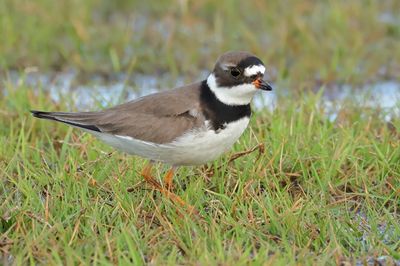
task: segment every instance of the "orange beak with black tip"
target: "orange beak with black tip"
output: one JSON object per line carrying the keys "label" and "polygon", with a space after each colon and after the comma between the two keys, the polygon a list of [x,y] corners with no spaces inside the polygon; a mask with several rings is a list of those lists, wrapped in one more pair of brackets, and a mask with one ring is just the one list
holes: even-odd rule
{"label": "orange beak with black tip", "polygon": [[272,90],[272,86],[262,79],[260,78],[252,82],[253,85],[258,89],[264,90],[266,91],[270,91]]}

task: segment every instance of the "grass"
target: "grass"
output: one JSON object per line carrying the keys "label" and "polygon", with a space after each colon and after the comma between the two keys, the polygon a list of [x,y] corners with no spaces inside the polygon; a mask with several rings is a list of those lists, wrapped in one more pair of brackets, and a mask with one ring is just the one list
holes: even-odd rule
{"label": "grass", "polygon": [[400,2],[395,0],[381,1],[377,0],[365,1],[268,1],[256,0],[250,1],[226,0],[217,2],[209,0],[192,2],[171,0],[160,2],[88,0],[84,1],[17,0],[0,2],[0,65],[3,70],[36,67],[43,71],[74,67],[83,73],[138,72],[152,73],[167,72],[177,75],[182,72],[196,78],[200,69],[208,69],[220,54],[226,50],[239,49],[253,51],[266,62],[273,78],[277,80],[290,80],[299,89],[313,85],[316,81],[324,83],[338,82],[363,83],[378,79],[398,77],[400,57],[398,46],[400,39],[400,25],[396,11],[400,9]]}
{"label": "grass", "polygon": [[[387,79],[397,79],[400,66],[400,23],[396,17],[400,2],[395,0],[383,1],[237,1],[162,1],[157,2],[88,0],[84,1],[14,0],[0,3],[0,264],[68,264],[111,264],[268,265],[329,265],[352,263],[388,255],[387,261],[400,260],[400,120],[396,117],[386,123],[384,110],[357,106],[350,98],[343,103],[336,120],[332,121],[319,103],[321,95],[308,92],[321,84],[347,84],[351,86]],[[29,109],[70,110],[69,94],[61,95],[62,102],[53,102],[45,87],[29,85],[24,74],[36,69],[41,73],[57,72],[72,68],[90,78],[92,74],[117,75],[124,71],[128,75],[138,72],[159,76],[169,72],[171,81],[182,74],[186,82],[198,80],[200,69],[210,69],[220,52],[234,49],[251,50],[268,64],[268,74],[278,88],[290,88],[289,94],[279,96],[277,108],[274,112],[260,111],[253,116],[251,125],[231,152],[204,168],[181,168],[175,178],[175,192],[199,210],[201,218],[180,214],[172,203],[145,184],[139,173],[146,161],[116,152],[89,135],[60,124],[34,119],[29,114]],[[257,147],[260,143],[264,145],[264,152],[255,151],[230,162],[231,155]],[[10,82],[9,73],[12,69],[20,76],[19,82]],[[160,165],[154,174],[159,178],[166,169]]]}
{"label": "grass", "polygon": [[[54,104],[44,91],[36,92],[22,82],[17,88],[7,83],[6,97],[2,97],[0,161],[1,176],[0,193],[0,248],[5,262],[9,254],[15,264],[124,264],[131,263],[224,265],[271,264],[334,264],[387,255],[400,260],[399,192],[400,182],[400,121],[395,119],[389,127],[382,119],[384,114],[372,109],[363,109],[349,104],[340,111],[340,119],[334,122],[329,121],[323,108],[316,105],[320,95],[304,94],[301,99],[281,98],[277,109],[272,113],[265,111],[254,115],[250,127],[234,148],[234,152],[250,149],[260,143],[265,144],[265,151],[260,156],[255,152],[239,158],[228,164],[229,154],[209,165],[215,169],[213,173],[201,168],[181,168],[176,179],[176,192],[200,211],[201,219],[179,214],[173,204],[145,184],[138,173],[145,161],[116,152],[110,155],[112,150],[89,135],[56,123],[36,120],[27,113],[30,108],[47,109]],[[155,174],[160,177],[164,168],[160,167]],[[56,109],[65,108],[61,103]]]}

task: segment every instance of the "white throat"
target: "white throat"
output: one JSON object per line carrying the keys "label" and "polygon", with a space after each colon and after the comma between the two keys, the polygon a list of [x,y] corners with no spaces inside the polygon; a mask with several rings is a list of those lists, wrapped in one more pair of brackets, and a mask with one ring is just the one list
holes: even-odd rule
{"label": "white throat", "polygon": [[257,88],[251,83],[247,84],[243,84],[231,87],[218,87],[215,76],[212,72],[207,79],[207,84],[212,92],[214,93],[218,100],[225,104],[230,105],[246,105],[250,103],[253,99],[254,95],[257,91]]}

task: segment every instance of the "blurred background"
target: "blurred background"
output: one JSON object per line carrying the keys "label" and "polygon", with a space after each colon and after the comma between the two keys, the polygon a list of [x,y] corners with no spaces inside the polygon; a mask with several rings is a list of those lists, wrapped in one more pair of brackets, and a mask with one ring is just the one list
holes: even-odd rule
{"label": "blurred background", "polygon": [[[256,265],[264,265],[267,258],[271,265],[400,265],[399,241],[400,175],[400,0],[269,0],[160,0],[1,0],[0,9],[0,265],[44,264],[49,265],[133,264],[174,265],[249,265],[249,258]],[[89,135],[62,125],[32,118],[28,110],[65,111],[97,110],[153,92],[205,79],[213,67],[217,57],[228,50],[248,50],[262,59],[267,67],[266,79],[272,83],[275,91],[258,95],[253,104],[260,112],[252,119],[250,127],[234,148],[234,155],[251,149],[255,152],[231,162],[227,154],[207,169],[180,169],[176,192],[201,210],[206,219],[201,221],[186,219],[144,186],[138,174],[145,162],[116,152],[111,156],[111,149]]]}
{"label": "blurred background", "polygon": [[[400,73],[400,1],[395,0],[313,1],[270,1],[254,0],[250,1],[236,0],[214,1],[209,0],[123,1],[89,0],[84,1],[54,0],[8,0],[0,2],[0,55],[1,76],[10,80],[22,74],[46,74],[35,78],[47,83],[54,83],[55,73],[63,73],[57,79],[59,90],[71,88],[78,84],[91,83],[95,80],[114,82],[135,87],[146,85],[151,89],[157,89],[159,80],[171,86],[178,84],[204,79],[219,55],[228,50],[248,50],[261,57],[267,66],[268,78],[280,87],[292,90],[317,89],[323,85],[327,88],[341,86],[362,87],[384,81],[397,81]],[[147,74],[141,84],[140,77],[131,78],[138,74]]]}

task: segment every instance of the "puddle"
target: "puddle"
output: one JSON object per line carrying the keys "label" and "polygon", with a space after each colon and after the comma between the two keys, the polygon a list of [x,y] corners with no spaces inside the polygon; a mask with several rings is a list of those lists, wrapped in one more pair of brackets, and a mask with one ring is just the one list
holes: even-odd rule
{"label": "puddle", "polygon": [[355,265],[358,266],[383,266],[387,265],[400,266],[400,260],[396,260],[390,256],[382,255],[383,256],[375,257],[371,256],[363,260],[357,260]]}
{"label": "puddle", "polygon": [[[386,221],[381,221],[374,225],[373,226],[372,218],[365,213],[361,211],[357,212],[353,218],[354,223],[358,225],[356,229],[361,235],[358,241],[361,242],[365,252],[372,254],[374,253],[374,238],[378,238],[383,244],[390,246],[395,246],[398,241],[400,240],[398,234],[394,225]],[[393,265],[400,266],[400,260],[387,255],[383,255],[377,256],[375,253],[375,256],[370,256],[361,260],[356,260],[356,265]],[[392,216],[396,217],[397,213]]]}
{"label": "puddle", "polygon": [[[23,75],[13,71],[8,74],[10,83],[17,85],[20,84],[25,84],[31,87],[43,88],[49,92],[52,99],[57,102],[64,101],[70,109],[78,109],[84,111],[110,106],[165,89],[172,88],[186,84],[183,78],[175,78],[167,74],[154,76],[155,75],[136,74],[129,76],[122,74],[116,74],[109,78],[99,75],[94,75],[88,80],[80,81],[77,72],[71,71],[53,74],[43,74],[36,71],[28,71]],[[340,109],[351,99],[351,102],[364,107],[373,108],[379,108],[385,112],[385,119],[389,120],[394,116],[400,116],[400,82],[391,80],[379,82],[362,87],[356,88],[349,85],[333,86],[326,89],[322,97],[321,103],[326,107],[326,113],[330,120],[335,120]],[[258,110],[266,108],[272,112],[276,107],[277,101],[277,92],[289,91],[275,86],[275,91],[267,93],[258,92],[253,102],[253,106]],[[204,79],[208,76],[208,71],[202,71],[200,75],[200,79]]]}
{"label": "puddle", "polygon": [[384,81],[372,84],[362,87],[354,88],[348,85],[338,86],[331,88],[324,93],[323,99],[323,103],[327,110],[327,115],[331,121],[335,120],[338,114],[338,111],[344,107],[351,100],[352,104],[354,104],[368,108],[379,108],[384,114],[385,121],[389,121],[394,117],[400,117],[400,82],[390,80],[392,81]]}

